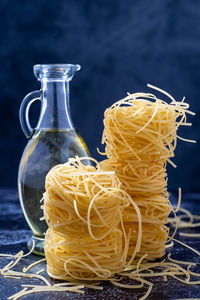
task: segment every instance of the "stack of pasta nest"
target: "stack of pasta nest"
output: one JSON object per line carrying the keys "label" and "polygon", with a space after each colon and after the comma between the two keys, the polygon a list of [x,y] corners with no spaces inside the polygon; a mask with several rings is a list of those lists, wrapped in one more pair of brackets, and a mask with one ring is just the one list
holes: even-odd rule
{"label": "stack of pasta nest", "polygon": [[[104,128],[102,141],[106,144],[105,151],[107,158],[100,163],[91,158],[71,158],[67,163],[57,166],[50,170],[46,178],[46,191],[44,195],[44,217],[49,227],[45,237],[45,254],[47,261],[48,272],[51,277],[64,280],[103,280],[111,278],[116,274],[127,268],[134,262],[145,258],[149,260],[162,257],[165,250],[165,246],[168,236],[168,229],[166,225],[167,218],[171,209],[167,187],[167,174],[166,169],[167,163],[174,164],[170,159],[174,156],[177,138],[177,130],[180,125],[190,126],[186,119],[188,104],[184,103],[184,99],[180,102],[176,102],[171,96],[167,94],[173,101],[169,104],[157,98],[153,94],[135,93],[115,103],[105,111]],[[96,166],[82,164],[85,159],[93,161]]]}
{"label": "stack of pasta nest", "polygon": [[[104,280],[110,278],[115,274],[120,272],[127,265],[128,245],[128,240],[125,233],[122,217],[124,209],[132,204],[133,210],[132,214],[138,224],[137,235],[141,237],[141,217],[139,209],[129,195],[121,189],[121,183],[113,171],[102,171],[98,163],[91,158],[97,166],[83,165],[84,158],[78,158],[70,159],[67,163],[57,166],[50,170],[46,178],[46,191],[44,195],[44,217],[49,227],[46,233],[45,240],[45,253],[47,264],[48,274],[55,279],[70,280]],[[141,239],[138,238],[135,244],[135,248],[130,258],[133,260],[140,247]]]}
{"label": "stack of pasta nest", "polygon": [[[185,112],[183,103],[178,103],[174,100],[169,104],[157,98],[151,94],[140,93],[131,95],[117,102],[105,111],[103,141],[106,145],[105,152],[108,158],[100,163],[101,167],[105,170],[114,170],[122,184],[122,188],[129,194],[139,207],[142,215],[142,239],[140,251],[136,257],[140,257],[147,253],[147,259],[155,259],[163,256],[168,235],[168,229],[166,226],[166,220],[171,210],[167,188],[167,176],[166,167],[168,162],[174,165],[170,158],[174,156],[174,150],[176,146],[177,134],[178,127],[186,121]],[[132,206],[127,206],[123,213],[123,219],[126,232],[131,231],[130,236],[130,242],[128,254],[131,256],[137,240],[137,231],[138,225],[132,212]]]}

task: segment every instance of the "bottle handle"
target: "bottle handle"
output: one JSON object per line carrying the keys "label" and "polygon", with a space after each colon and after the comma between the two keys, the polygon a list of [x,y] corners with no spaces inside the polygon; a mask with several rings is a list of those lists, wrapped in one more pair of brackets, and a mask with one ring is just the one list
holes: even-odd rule
{"label": "bottle handle", "polygon": [[27,138],[30,138],[32,135],[34,131],[34,128],[31,127],[29,119],[29,110],[32,103],[38,100],[42,101],[41,100],[41,91],[39,90],[31,92],[27,95],[26,95],[21,104],[19,114],[20,123],[23,131]]}

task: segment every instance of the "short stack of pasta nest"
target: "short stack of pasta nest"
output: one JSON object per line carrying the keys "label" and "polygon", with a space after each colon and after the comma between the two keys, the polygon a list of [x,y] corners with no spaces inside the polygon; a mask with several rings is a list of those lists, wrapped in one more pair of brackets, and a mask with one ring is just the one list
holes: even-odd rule
{"label": "short stack of pasta nest", "polygon": [[[45,240],[45,254],[47,262],[48,274],[55,279],[70,280],[87,280],[91,281],[111,278],[134,260],[136,253],[139,251],[141,242],[141,216],[139,208],[127,193],[121,189],[121,183],[113,171],[102,171],[97,161],[95,166],[85,166],[78,157],[75,159],[71,159],[65,164],[54,167],[48,174],[46,180],[46,191],[44,195],[44,215],[49,227],[46,233]],[[123,219],[123,211],[129,206],[133,207],[132,213],[138,225],[137,232],[137,236],[134,250],[127,262],[129,242],[124,228]]]}

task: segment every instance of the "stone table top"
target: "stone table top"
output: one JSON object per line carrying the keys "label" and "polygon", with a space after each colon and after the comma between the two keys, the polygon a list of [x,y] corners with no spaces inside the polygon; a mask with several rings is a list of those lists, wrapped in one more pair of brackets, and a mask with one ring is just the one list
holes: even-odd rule
{"label": "stone table top", "polygon": [[[32,234],[24,218],[19,202],[18,195],[16,190],[2,189],[0,191],[0,253],[4,253],[15,254],[21,250],[28,253],[26,243]],[[23,299],[73,299],[90,300],[103,299],[101,300],[113,299],[136,300],[143,296],[147,289],[147,287],[140,289],[125,289],[114,286],[110,283],[103,282],[102,285],[105,288],[101,291],[97,290],[85,289],[85,294],[83,295],[76,294],[65,292],[49,292],[33,294],[25,296]],[[152,291],[147,300],[170,300],[190,298],[200,298],[200,285],[186,285],[170,277],[166,283],[160,276],[149,280],[154,283]],[[0,300],[6,299],[10,296],[22,289],[21,284],[38,284],[38,280],[34,279],[24,278],[20,280],[18,279],[5,278],[0,275]],[[173,258],[186,261],[192,261],[197,263],[196,272],[200,272],[200,257],[182,246],[182,245],[175,243],[174,247],[170,249]],[[182,206],[195,214],[200,214],[200,194],[194,194],[184,194],[182,201]],[[42,258],[32,254],[21,259],[15,270],[22,270],[22,268]],[[177,233],[177,238],[200,251],[200,238],[186,238],[180,237]],[[0,269],[10,261],[10,258],[0,257]],[[46,264],[45,262],[34,268],[34,272],[35,272],[43,267],[46,268]],[[55,283],[55,281],[49,278],[45,270],[44,275],[51,283]],[[192,230],[193,233],[200,233],[200,228],[198,227]],[[171,196],[172,202],[175,196]]]}

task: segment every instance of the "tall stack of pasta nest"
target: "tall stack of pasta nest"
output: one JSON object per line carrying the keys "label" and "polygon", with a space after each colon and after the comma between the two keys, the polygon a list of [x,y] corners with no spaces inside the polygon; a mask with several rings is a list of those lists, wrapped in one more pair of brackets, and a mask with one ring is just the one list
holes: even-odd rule
{"label": "tall stack of pasta nest", "polygon": [[[177,128],[186,121],[184,107],[184,103],[178,103],[174,100],[169,104],[156,98],[153,94],[138,93],[129,96],[124,99],[117,102],[105,111],[103,141],[106,145],[105,152],[108,158],[100,163],[101,167],[105,170],[114,170],[122,184],[122,188],[129,194],[139,207],[142,215],[142,241],[140,251],[136,257],[140,257],[146,254],[148,259],[155,259],[163,256],[168,235],[168,229],[165,224],[171,208],[167,186],[167,176],[166,169],[167,161],[173,165],[170,159],[174,154],[174,150],[176,146],[177,134]],[[134,250],[137,237],[137,231],[138,225],[135,219],[131,205],[126,207],[123,215],[123,219],[126,232],[130,234],[130,242],[128,254],[130,257]]]}

